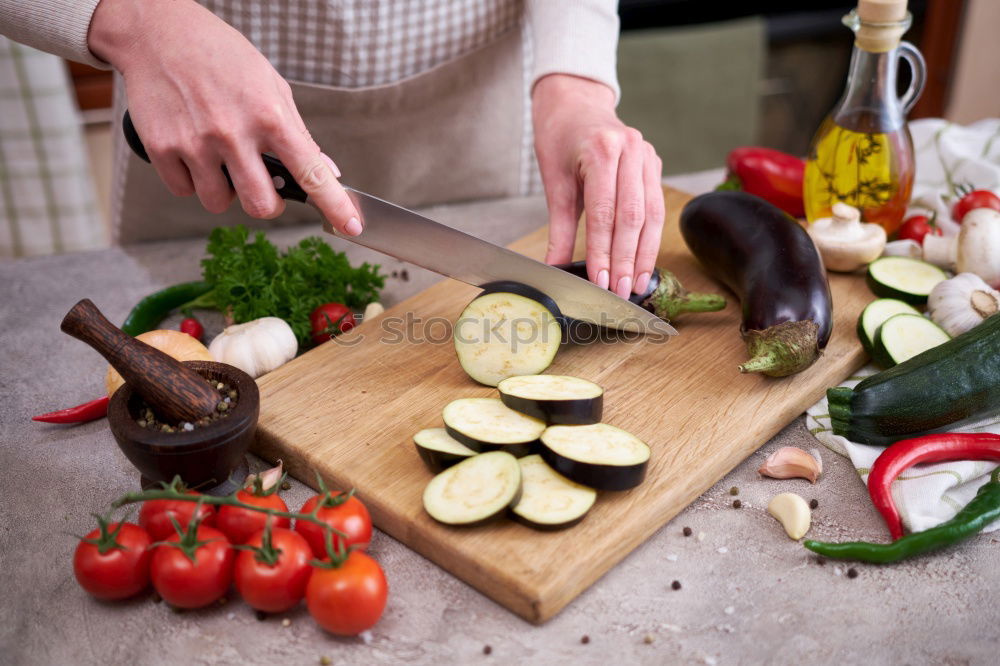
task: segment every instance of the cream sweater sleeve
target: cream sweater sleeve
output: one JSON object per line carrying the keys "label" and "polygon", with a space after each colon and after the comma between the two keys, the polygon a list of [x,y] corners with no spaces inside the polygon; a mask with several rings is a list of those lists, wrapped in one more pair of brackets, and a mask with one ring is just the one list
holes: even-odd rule
{"label": "cream sweater sleeve", "polygon": [[545,75],[556,73],[570,74],[592,79],[607,85],[614,91],[616,102],[620,97],[616,71],[616,61],[619,26],[616,0],[527,0],[527,11],[533,37],[534,59],[532,85]]}
{"label": "cream sweater sleeve", "polygon": [[92,16],[100,0],[0,0],[0,33],[14,40],[47,52],[96,67],[107,69],[109,65],[95,56],[88,47],[87,36]]}

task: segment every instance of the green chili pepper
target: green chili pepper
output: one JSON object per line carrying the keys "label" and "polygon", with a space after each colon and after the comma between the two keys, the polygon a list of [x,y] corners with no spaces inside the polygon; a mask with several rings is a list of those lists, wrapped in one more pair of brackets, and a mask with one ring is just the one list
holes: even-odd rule
{"label": "green chili pepper", "polygon": [[1000,517],[1000,466],[992,474],[990,480],[980,488],[976,496],[950,520],[938,526],[921,532],[913,533],[888,544],[882,544],[862,542],[829,543],[807,540],[803,544],[807,549],[829,558],[858,560],[875,563],[889,563],[945,547],[969,538]]}
{"label": "green chili pepper", "polygon": [[128,335],[135,336],[156,328],[159,324],[171,311],[188,304],[209,292],[212,288],[208,283],[201,281],[194,281],[174,285],[152,294],[142,299],[130,312],[121,328]]}

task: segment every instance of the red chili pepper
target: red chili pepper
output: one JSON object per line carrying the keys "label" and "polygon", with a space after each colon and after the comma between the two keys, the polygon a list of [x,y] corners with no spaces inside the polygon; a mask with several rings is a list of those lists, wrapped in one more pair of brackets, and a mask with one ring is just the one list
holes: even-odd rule
{"label": "red chili pepper", "polygon": [[189,334],[197,340],[201,341],[204,331],[203,327],[197,319],[193,317],[187,317],[181,321],[179,327],[180,331]]}
{"label": "red chili pepper", "polygon": [[32,417],[32,420],[41,422],[63,424],[83,423],[106,417],[109,401],[108,395],[97,399],[77,406]]}
{"label": "red chili pepper", "polygon": [[869,493],[874,504],[888,526],[893,540],[903,537],[902,523],[891,494],[891,484],[902,472],[915,464],[963,460],[1000,460],[1000,435],[983,433],[945,433],[928,435],[899,441],[886,448],[873,464],[868,479]]}
{"label": "red chili pepper", "polygon": [[794,217],[799,218],[804,217],[803,188],[805,162],[800,158],[767,148],[748,146],[733,149],[727,157],[728,179],[724,186],[728,189],[739,189],[762,198],[778,207]]}

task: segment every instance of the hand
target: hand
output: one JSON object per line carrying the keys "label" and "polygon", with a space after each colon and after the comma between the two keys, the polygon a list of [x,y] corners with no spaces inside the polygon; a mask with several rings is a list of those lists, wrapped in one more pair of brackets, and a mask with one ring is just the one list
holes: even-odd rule
{"label": "hand", "polygon": [[150,3],[127,0],[102,0],[94,13],[87,39],[91,50],[123,74],[133,122],[161,179],[173,194],[184,197],[196,193],[206,210],[219,214],[231,204],[233,194],[220,168],[225,164],[245,213],[256,218],[275,218],[284,211],[284,202],[278,195],[259,155],[271,151],[282,160],[324,215],[338,230],[354,236],[362,231],[357,211],[338,180],[339,170],[311,138],[295,106],[289,85],[251,43],[222,20],[192,0]]}
{"label": "hand", "polygon": [[662,163],[651,144],[644,141],[638,131],[625,125],[615,114],[613,90],[602,84],[575,76],[553,74],[538,80],[532,93],[535,146],[549,209],[550,227],[546,262],[552,264],[571,262],[580,212],[586,210],[587,254],[588,279],[626,299],[631,292],[641,293],[646,289],[658,254],[664,217],[664,201],[661,183]]}

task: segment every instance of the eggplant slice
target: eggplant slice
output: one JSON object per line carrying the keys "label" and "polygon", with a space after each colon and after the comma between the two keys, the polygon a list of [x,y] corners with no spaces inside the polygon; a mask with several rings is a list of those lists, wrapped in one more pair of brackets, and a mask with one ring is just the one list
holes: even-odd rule
{"label": "eggplant slice", "polygon": [[603,407],[603,389],[598,385],[585,379],[560,375],[527,375],[507,378],[498,384],[501,400],[508,407],[551,424],[580,425],[600,423]]}
{"label": "eggplant slice", "polygon": [[569,480],[555,471],[538,455],[531,455],[519,459],[522,483],[522,493],[519,501],[511,510],[512,518],[534,528],[544,530],[556,530],[572,526],[581,521],[596,501],[597,494],[595,490]]}
{"label": "eggplant slice", "polygon": [[476,381],[489,386],[494,386],[507,377],[542,373],[552,363],[561,344],[563,318],[554,301],[535,289],[518,283],[498,283],[489,286],[464,309],[455,325],[453,338],[459,362],[468,375]]}
{"label": "eggplant slice", "polygon": [[498,518],[519,501],[522,485],[520,467],[516,458],[503,451],[496,451],[470,457],[438,474],[428,483],[423,495],[423,503],[426,511],[436,521],[450,525],[472,526],[482,524]]}
{"label": "eggplant slice", "polygon": [[418,454],[428,467],[434,472],[439,472],[476,454],[474,450],[470,449],[450,436],[445,429],[440,427],[421,430],[413,438]]}
{"label": "eggplant slice", "polygon": [[518,457],[536,452],[539,438],[547,425],[543,421],[511,409],[495,398],[470,398],[454,400],[443,409],[443,418],[447,433],[453,438],[476,452],[501,450]]}
{"label": "eggplant slice", "polygon": [[634,435],[608,424],[599,423],[585,426],[551,426],[544,431],[541,437],[543,459],[557,472],[573,481],[601,490],[625,490],[637,486],[644,479],[650,455],[650,448]]}

